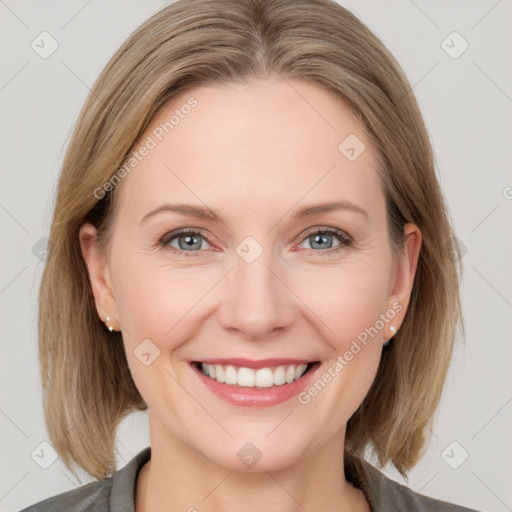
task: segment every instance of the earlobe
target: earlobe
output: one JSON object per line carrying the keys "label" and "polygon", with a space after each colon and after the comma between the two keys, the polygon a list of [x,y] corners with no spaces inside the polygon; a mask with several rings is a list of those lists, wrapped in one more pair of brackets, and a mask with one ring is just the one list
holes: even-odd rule
{"label": "earlobe", "polygon": [[117,305],[111,282],[110,271],[107,260],[96,238],[96,228],[90,223],[83,224],[79,231],[79,239],[82,255],[86,265],[91,286],[97,310],[100,320],[106,324],[110,331],[117,330],[114,325],[119,324]]}

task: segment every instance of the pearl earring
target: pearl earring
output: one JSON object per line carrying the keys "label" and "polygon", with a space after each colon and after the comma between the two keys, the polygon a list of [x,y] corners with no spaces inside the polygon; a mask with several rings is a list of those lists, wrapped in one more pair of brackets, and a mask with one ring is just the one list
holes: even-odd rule
{"label": "pearl earring", "polygon": [[113,328],[112,326],[108,326],[109,320],[110,322],[110,317],[107,317],[105,323],[107,327],[110,332],[113,332]]}
{"label": "pearl earring", "polygon": [[392,325],[391,324],[389,328],[393,335],[390,339],[389,339],[385,341],[383,345],[386,346],[388,345],[391,340],[391,339],[396,333],[396,327]]}

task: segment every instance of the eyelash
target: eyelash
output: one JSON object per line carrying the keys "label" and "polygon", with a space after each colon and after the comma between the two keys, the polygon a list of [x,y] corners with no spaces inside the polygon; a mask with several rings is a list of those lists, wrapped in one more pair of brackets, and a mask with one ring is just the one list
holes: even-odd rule
{"label": "eyelash", "polygon": [[[352,237],[338,229],[325,227],[326,228],[316,228],[306,233],[300,243],[302,243],[314,234],[327,234],[332,235],[341,243],[336,247],[325,250],[306,249],[307,251],[327,255],[334,255],[343,249],[354,245],[354,241]],[[183,229],[179,231],[164,234],[158,241],[158,246],[160,247],[169,249],[172,253],[178,256],[194,257],[199,256],[202,251],[201,250],[193,251],[183,251],[167,245],[173,240],[181,235],[199,235],[211,244],[207,237],[202,230]]]}

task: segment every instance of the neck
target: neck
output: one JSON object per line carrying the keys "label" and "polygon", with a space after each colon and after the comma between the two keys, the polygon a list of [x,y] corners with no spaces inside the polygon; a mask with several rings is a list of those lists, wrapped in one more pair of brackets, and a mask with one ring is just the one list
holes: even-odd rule
{"label": "neck", "polygon": [[267,512],[294,512],[298,510],[347,511],[370,511],[365,495],[345,479],[343,454],[344,432],[312,453],[305,455],[290,465],[270,471],[253,469],[245,471],[231,470],[213,462],[167,433],[163,434],[150,420],[151,446],[151,460],[146,463],[139,473],[136,485],[135,512],[184,512],[211,512],[221,510],[225,512],[243,512],[261,509]]}

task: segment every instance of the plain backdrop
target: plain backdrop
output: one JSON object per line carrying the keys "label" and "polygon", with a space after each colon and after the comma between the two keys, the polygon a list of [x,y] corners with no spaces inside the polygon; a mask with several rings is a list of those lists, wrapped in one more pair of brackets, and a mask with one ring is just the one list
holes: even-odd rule
{"label": "plain backdrop", "polygon": [[[485,511],[512,511],[512,375],[510,371],[512,314],[512,0],[489,1],[357,0],[342,2],[373,30],[403,66],[418,99],[435,149],[437,170],[461,248],[465,272],[461,289],[467,333],[465,344],[458,343],[428,449],[422,461],[411,471],[407,486],[423,494]],[[0,299],[1,322],[0,471],[0,511],[14,511],[79,485],[59,460],[42,462],[36,458],[49,441],[42,414],[37,342],[37,295],[44,258],[44,243],[49,230],[57,177],[76,117],[89,89],[112,54],[137,26],[167,3],[160,1],[95,0],[31,1],[0,0],[0,49],[1,193],[0,200],[1,248]],[[146,413],[136,413],[123,422],[118,434],[119,468],[149,443]],[[404,484],[397,472],[386,468],[385,474]],[[82,483],[94,480],[83,471]]]}

